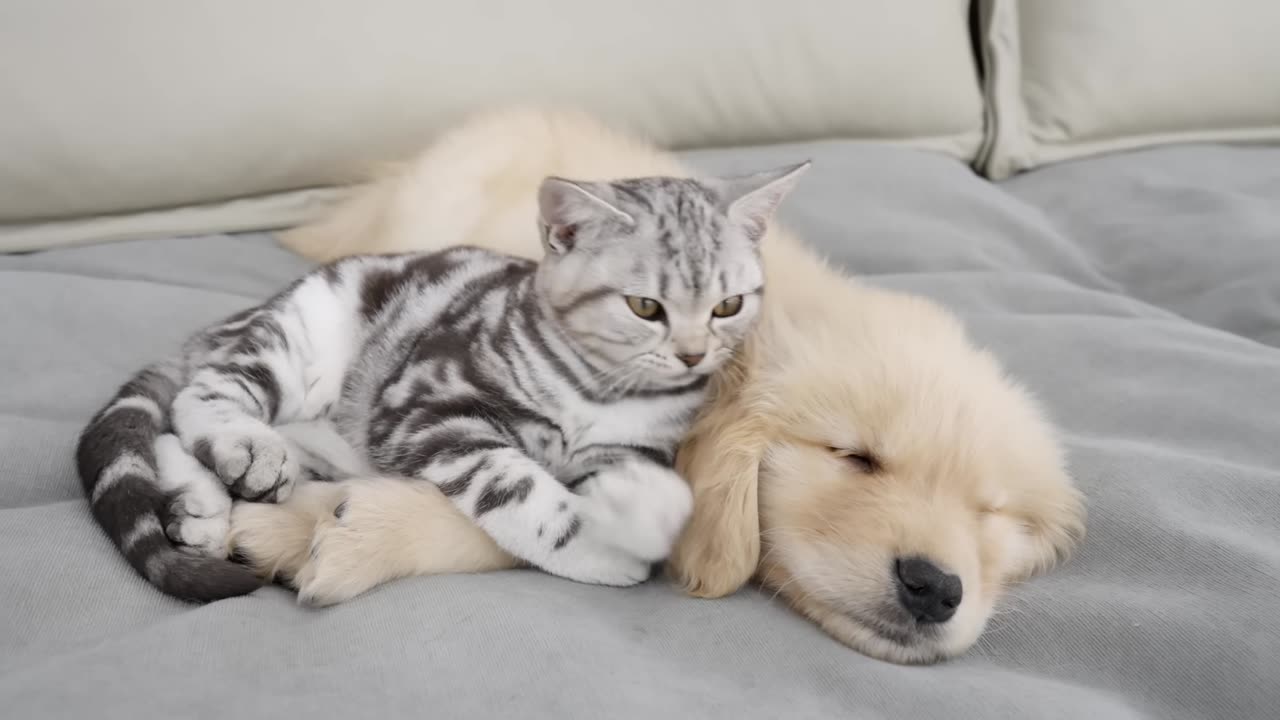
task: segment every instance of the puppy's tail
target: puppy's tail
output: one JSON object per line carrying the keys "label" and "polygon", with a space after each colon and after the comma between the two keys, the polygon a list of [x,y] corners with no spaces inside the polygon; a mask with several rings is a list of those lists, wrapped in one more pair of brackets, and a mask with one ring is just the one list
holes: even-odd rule
{"label": "puppy's tail", "polygon": [[464,244],[536,259],[539,255],[536,196],[539,183],[550,174],[581,180],[601,180],[632,176],[686,174],[674,157],[658,151],[641,139],[618,132],[589,115],[566,109],[515,108],[479,114],[445,133],[410,163],[388,168],[367,185],[354,187],[336,206],[311,223],[283,233],[279,240],[288,248],[314,261],[328,261],[351,254],[432,251]]}
{"label": "puppy's tail", "polygon": [[278,237],[281,243],[295,252],[317,262],[329,262],[352,254],[396,252],[390,219],[394,216],[406,168],[392,168],[367,185],[355,187],[331,209],[311,223],[284,232]]}

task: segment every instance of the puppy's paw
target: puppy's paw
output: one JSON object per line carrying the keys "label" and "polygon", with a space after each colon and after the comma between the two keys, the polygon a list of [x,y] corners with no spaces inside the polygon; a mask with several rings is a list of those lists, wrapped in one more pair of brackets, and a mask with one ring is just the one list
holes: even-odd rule
{"label": "puppy's paw", "polygon": [[379,585],[407,576],[481,572],[516,567],[517,562],[456,508],[436,487],[424,483],[385,478],[369,478],[339,482],[324,521],[316,523],[308,555],[295,580],[301,602],[313,605],[330,605],[349,600]]}
{"label": "puppy's paw", "polygon": [[333,605],[349,600],[399,575],[387,565],[388,556],[396,552],[396,548],[378,546],[379,539],[376,533],[364,533],[359,524],[352,525],[343,521],[349,511],[349,501],[345,499],[334,508],[334,521],[317,527],[308,550],[307,558],[294,579],[300,603],[318,607]]}
{"label": "puppy's paw", "polygon": [[692,511],[692,494],[686,482],[675,471],[647,466],[628,466],[608,469],[593,478],[585,493],[589,515],[588,522],[591,533],[595,538],[643,561],[647,564],[663,560],[670,554]]}
{"label": "puppy's paw", "polygon": [[296,460],[289,454],[287,441],[264,422],[244,421],[226,425],[211,433],[194,438],[189,450],[203,465],[213,471],[235,497],[252,501],[279,502],[288,498],[299,472]]}
{"label": "puppy's paw", "polygon": [[307,561],[314,536],[318,530],[333,522],[333,509],[342,498],[338,488],[328,483],[301,483],[287,502],[277,504],[237,502],[231,510],[229,544],[231,553],[254,569],[260,577],[293,581]]}

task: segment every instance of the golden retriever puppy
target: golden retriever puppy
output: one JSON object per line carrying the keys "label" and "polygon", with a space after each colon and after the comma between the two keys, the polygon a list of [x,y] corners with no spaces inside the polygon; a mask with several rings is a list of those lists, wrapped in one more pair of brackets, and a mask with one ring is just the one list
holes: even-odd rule
{"label": "golden retriever puppy", "polygon": [[[1083,503],[1064,468],[1063,453],[1039,408],[989,354],[973,347],[956,318],[924,299],[863,286],[831,268],[784,230],[774,229],[765,240],[766,298],[759,327],[733,364],[715,378],[714,394],[678,455],[679,468],[692,486],[696,509],[667,566],[678,585],[698,597],[732,594],[754,578],[841,641],[873,657],[898,662],[930,662],[959,654],[975,643],[1007,585],[1060,561],[1083,535]],[[674,156],[575,112],[520,109],[480,116],[440,139],[409,165],[354,193],[328,216],[285,235],[283,243],[315,261],[351,254],[426,250],[462,243],[537,258],[535,188],[548,174],[584,179],[689,174]],[[335,603],[396,576],[509,568],[515,562],[457,515],[435,489],[397,480],[365,479],[300,493],[283,506],[239,505],[233,516],[233,543],[263,571],[292,579],[306,602]]]}

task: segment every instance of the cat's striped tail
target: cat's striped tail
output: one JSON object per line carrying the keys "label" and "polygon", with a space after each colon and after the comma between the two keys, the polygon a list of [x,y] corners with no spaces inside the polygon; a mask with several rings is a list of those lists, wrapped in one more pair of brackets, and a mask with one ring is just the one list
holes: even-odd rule
{"label": "cat's striped tail", "polygon": [[179,363],[160,363],[147,367],[122,386],[109,403],[96,414],[80,435],[76,456],[78,471],[94,517],[135,570],[165,593],[189,601],[205,602],[250,593],[262,584],[250,568],[228,560],[184,552],[172,543],[165,531],[173,496],[161,485],[155,449],[156,438],[170,430],[170,407],[180,387],[181,373]]}

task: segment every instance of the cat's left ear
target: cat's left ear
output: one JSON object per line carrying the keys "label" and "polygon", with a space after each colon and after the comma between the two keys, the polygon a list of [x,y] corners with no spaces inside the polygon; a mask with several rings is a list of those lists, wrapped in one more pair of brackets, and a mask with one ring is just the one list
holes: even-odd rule
{"label": "cat's left ear", "polygon": [[758,242],[763,236],[768,224],[781,201],[792,189],[811,164],[811,160],[798,164],[737,177],[720,179],[721,202],[729,219],[739,225],[753,242]]}
{"label": "cat's left ear", "polygon": [[539,214],[544,250],[549,253],[562,254],[574,248],[578,233],[584,225],[593,225],[610,219],[630,226],[635,220],[627,213],[617,208],[605,199],[609,190],[605,184],[573,181],[557,177],[547,177],[541,183],[538,194]]}

